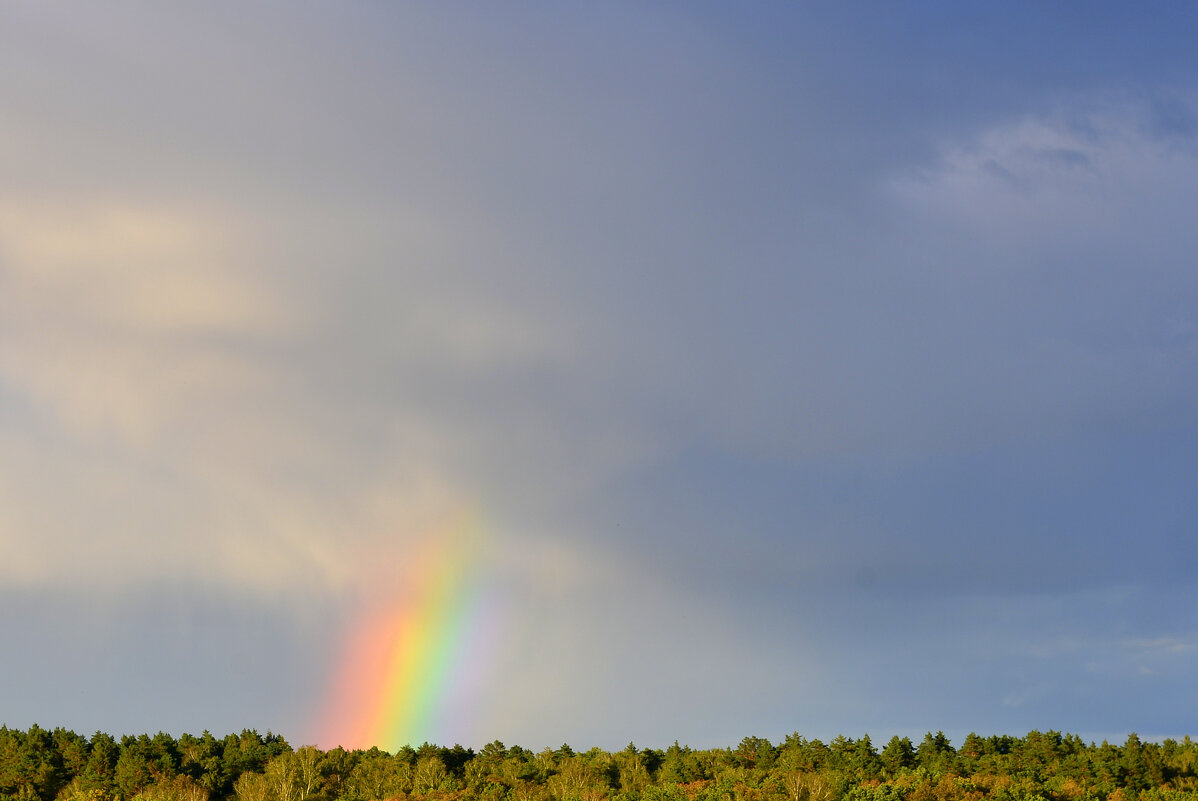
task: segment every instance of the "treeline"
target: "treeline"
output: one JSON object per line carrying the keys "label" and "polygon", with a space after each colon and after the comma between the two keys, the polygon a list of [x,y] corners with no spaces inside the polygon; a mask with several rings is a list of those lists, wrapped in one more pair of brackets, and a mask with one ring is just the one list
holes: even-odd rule
{"label": "treeline", "polygon": [[1184,741],[1142,742],[1134,733],[1121,745],[1087,743],[1075,735],[1033,731],[1023,737],[969,735],[958,749],[942,733],[928,734],[918,744],[896,736],[879,750],[866,735],[858,740],[841,736],[827,743],[793,734],[777,745],[763,738],[747,737],[735,748],[698,750],[676,744],[664,749],[628,747],[614,753],[595,748],[579,753],[567,746],[535,752],[496,741],[478,751],[458,745],[406,747],[393,754],[380,750],[293,748],[280,736],[248,730],[218,739],[209,734],[112,737],[101,732],[87,738],[62,728],[51,731],[35,726],[26,731],[0,727],[0,801],[450,801],[892,801],[1198,801],[1198,742]]}

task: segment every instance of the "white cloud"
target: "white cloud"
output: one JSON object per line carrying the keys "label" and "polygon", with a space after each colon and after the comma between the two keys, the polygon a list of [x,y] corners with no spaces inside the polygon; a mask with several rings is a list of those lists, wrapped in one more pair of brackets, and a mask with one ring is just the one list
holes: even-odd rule
{"label": "white cloud", "polygon": [[89,439],[110,437],[145,446],[169,429],[191,426],[210,404],[265,377],[266,368],[232,347],[235,340],[287,336],[296,324],[292,309],[253,273],[230,231],[215,215],[129,202],[21,203],[10,197],[0,207],[0,238],[3,332],[0,342],[0,374],[6,383],[52,413],[58,423]]}
{"label": "white cloud", "polygon": [[275,357],[310,336],[311,321],[290,284],[253,261],[264,253],[263,235],[229,219],[229,209],[178,207],[141,198],[20,204],[10,197],[0,204],[3,337],[0,341],[0,381],[14,408],[25,408],[25,415],[0,417],[0,429],[9,445],[0,452],[0,472],[11,491],[0,526],[6,579],[18,583],[72,582],[105,586],[176,579],[224,583],[269,593],[288,587],[345,585],[377,539],[418,530],[456,495],[433,462],[415,476],[407,465],[340,477],[329,473],[353,464],[354,454],[333,425],[338,411],[294,395],[303,388],[302,366]]}
{"label": "white cloud", "polygon": [[996,125],[967,140],[944,142],[939,161],[921,171],[904,173],[891,181],[890,189],[904,205],[931,219],[950,222],[985,238],[988,245],[1016,249],[1030,242],[1050,248],[1041,255],[1052,255],[1051,240],[1090,252],[1115,242],[1121,253],[1138,246],[1149,260],[1161,252],[1156,237],[1167,234],[1164,244],[1173,250],[1194,236],[1172,203],[1188,194],[1198,176],[1198,152],[1155,134],[1152,128],[1153,106],[1137,98],[1107,96],[1096,98],[1071,98],[1056,115],[1027,116]]}
{"label": "white cloud", "polygon": [[570,425],[567,396],[528,397],[521,375],[552,375],[580,347],[572,330],[547,331],[557,312],[526,314],[517,305],[463,284],[457,272],[487,245],[454,243],[438,226],[405,225],[403,213],[337,209],[281,197],[269,213],[232,202],[131,194],[120,197],[44,193],[35,203],[0,194],[0,382],[10,413],[0,407],[0,476],[10,495],[0,520],[4,578],[18,585],[70,584],[111,588],[164,581],[212,583],[267,595],[300,591],[349,592],[376,561],[394,558],[455,510],[500,498],[517,506],[539,493],[566,498],[651,448],[650,442],[604,425]]}
{"label": "white cloud", "polygon": [[1144,656],[1164,657],[1183,654],[1198,649],[1198,632],[1179,635],[1169,635],[1152,638],[1130,638],[1120,641],[1119,645],[1123,648]]}

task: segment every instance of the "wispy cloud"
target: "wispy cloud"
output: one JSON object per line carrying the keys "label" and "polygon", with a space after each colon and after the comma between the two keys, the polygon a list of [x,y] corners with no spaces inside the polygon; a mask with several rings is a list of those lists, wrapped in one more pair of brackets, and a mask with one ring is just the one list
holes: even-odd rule
{"label": "wispy cloud", "polygon": [[1198,632],[1179,635],[1158,637],[1149,639],[1135,638],[1120,640],[1120,646],[1130,651],[1137,652],[1145,656],[1180,655],[1198,649]]}

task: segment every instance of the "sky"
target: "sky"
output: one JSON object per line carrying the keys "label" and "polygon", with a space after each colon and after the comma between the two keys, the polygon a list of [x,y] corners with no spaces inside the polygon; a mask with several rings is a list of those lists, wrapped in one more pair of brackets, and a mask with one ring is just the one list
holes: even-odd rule
{"label": "sky", "polygon": [[[1189,3],[537,3],[16,2],[0,7],[0,683],[0,723],[116,733],[274,730],[294,744],[348,742],[333,716],[385,716],[399,696],[425,705],[403,736],[447,744],[730,746],[745,738],[992,734],[1054,729],[1112,741],[1198,734],[1198,254],[1198,10]],[[404,656],[427,666],[383,682],[355,672],[367,620],[418,611],[428,631]]]}

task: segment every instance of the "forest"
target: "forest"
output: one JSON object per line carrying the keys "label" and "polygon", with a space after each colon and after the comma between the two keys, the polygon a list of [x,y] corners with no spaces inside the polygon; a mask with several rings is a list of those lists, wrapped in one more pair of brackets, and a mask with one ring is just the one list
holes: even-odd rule
{"label": "forest", "polygon": [[918,744],[897,735],[879,749],[867,735],[857,739],[839,736],[827,743],[793,734],[778,743],[748,736],[733,748],[695,749],[675,743],[665,749],[628,747],[612,753],[595,747],[579,753],[567,745],[537,752],[495,741],[478,750],[425,744],[396,751],[294,748],[278,735],[248,730],[218,738],[210,734],[112,736],[98,731],[89,738],[63,728],[19,730],[0,726],[0,801],[451,801],[477,799],[488,801],[989,801],[1198,801],[1198,744],[1187,738],[1147,743],[1132,733],[1122,745],[1086,743],[1077,735],[1033,731],[1024,736],[969,734],[958,749],[943,733],[928,733]]}

